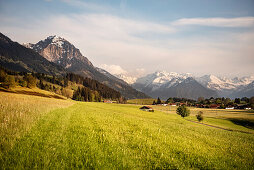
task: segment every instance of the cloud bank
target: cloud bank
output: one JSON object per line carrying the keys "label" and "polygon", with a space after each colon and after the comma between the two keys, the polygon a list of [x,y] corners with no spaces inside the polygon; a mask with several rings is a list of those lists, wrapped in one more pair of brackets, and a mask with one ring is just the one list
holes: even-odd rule
{"label": "cloud bank", "polygon": [[181,25],[194,25],[205,26],[222,27],[254,27],[254,17],[240,17],[236,18],[183,18],[176,21],[171,24],[178,26]]}
{"label": "cloud bank", "polygon": [[[35,17],[26,22],[17,18],[0,17],[0,24],[1,31],[20,43],[29,42],[34,43],[51,35],[58,35],[63,37],[68,40],[81,50],[81,52],[91,60],[95,65],[99,66],[105,64],[103,68],[107,70],[112,69],[108,72],[130,72],[137,73],[136,68],[144,68],[146,72],[152,72],[156,70],[162,70],[180,72],[190,72],[194,74],[218,74],[226,75],[229,73],[239,75],[252,73],[254,65],[254,51],[253,47],[254,37],[254,29],[252,29],[253,17],[246,17],[226,19],[224,18],[198,18],[180,19],[172,22],[158,23],[154,21],[140,20],[106,14],[84,13],[79,14],[59,15],[52,15],[40,18]],[[194,29],[190,30],[182,27],[185,25],[204,25],[208,26],[225,27],[229,29],[233,27],[248,27],[248,30],[241,31],[216,31],[215,33],[207,31],[202,34]]]}

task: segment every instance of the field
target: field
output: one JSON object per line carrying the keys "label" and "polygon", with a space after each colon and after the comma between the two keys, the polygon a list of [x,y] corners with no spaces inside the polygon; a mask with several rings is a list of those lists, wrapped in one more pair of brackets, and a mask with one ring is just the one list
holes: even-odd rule
{"label": "field", "polygon": [[175,114],[174,107],[170,108],[161,106],[155,106],[155,112],[148,112],[140,111],[138,105],[129,105],[83,102],[76,102],[64,100],[0,92],[0,100],[1,106],[0,115],[1,127],[0,131],[1,143],[0,167],[11,169],[68,169],[72,168],[111,169],[157,169],[252,169],[254,165],[254,130],[237,124],[225,118],[226,117],[244,118],[246,120],[253,119],[253,113],[242,112],[230,113],[217,110],[216,115],[212,112],[205,110],[206,117],[204,122],[223,127],[242,131],[230,131],[207,126],[189,121],[187,120],[194,120],[197,109],[192,110],[193,114],[188,118],[184,119]]}
{"label": "field", "polygon": [[154,100],[156,103],[157,99],[148,98],[146,99],[135,99],[127,100],[128,105],[129,104],[133,104],[146,105],[152,105]]}

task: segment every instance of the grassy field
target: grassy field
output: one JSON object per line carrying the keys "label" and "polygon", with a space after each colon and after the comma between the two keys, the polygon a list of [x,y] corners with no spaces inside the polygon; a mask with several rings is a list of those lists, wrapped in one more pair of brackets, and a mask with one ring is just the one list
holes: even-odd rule
{"label": "grassy field", "polygon": [[[196,116],[199,111],[202,111],[204,114],[204,119],[203,123],[225,128],[236,130],[239,130],[249,132],[253,132],[254,126],[254,111],[252,110],[234,110],[218,109],[198,108],[193,107],[189,107],[189,108],[191,112],[190,116],[184,119],[195,121],[197,121]],[[156,105],[151,107],[155,108],[154,109],[167,113],[171,114],[175,114],[177,106],[166,106]]]}
{"label": "grassy field", "polygon": [[[6,140],[4,146],[1,139],[1,154],[0,167],[11,169],[61,169],[80,168],[113,169],[117,168],[122,169],[164,169],[252,169],[254,165],[254,135],[235,131],[229,131],[206,126],[188,121],[175,114],[167,108],[155,108],[156,112],[145,112],[138,109],[141,106],[131,105],[124,105],[116,104],[73,102],[66,100],[49,99],[40,97],[27,96],[1,93],[1,108],[1,138],[4,135]],[[16,127],[14,131],[19,137],[14,140],[5,130],[8,129],[3,126],[3,114],[7,115],[11,114],[13,118],[18,112],[22,112],[26,115],[26,109],[31,109],[30,117],[35,117],[31,120],[27,119],[21,119],[24,126],[29,127],[24,131],[22,126]],[[213,117],[214,120],[219,120],[219,124],[232,128],[233,124],[228,124],[226,120]],[[253,132],[254,130],[238,125],[234,124],[234,128],[246,130]],[[16,121],[16,117],[9,120],[9,122]],[[3,98],[9,98],[7,102],[3,102]],[[15,103],[11,100],[15,97]],[[208,115],[213,113],[204,113]]]}
{"label": "grassy field", "polygon": [[27,95],[11,93],[0,92],[0,159],[11,149],[19,138],[25,134],[40,117],[41,115],[45,114],[54,109],[59,108],[67,107],[73,104],[73,102],[69,100],[63,100],[51,98],[41,97],[31,95]]}
{"label": "grassy field", "polygon": [[135,99],[127,100],[127,103],[130,104],[146,105],[152,105],[154,100],[156,103],[157,99],[149,98],[146,99]]}
{"label": "grassy field", "polygon": [[18,94],[23,94],[37,96],[50,98],[63,99],[67,99],[67,98],[61,95],[56,94],[56,93],[44,90],[42,90],[36,87],[37,88],[29,88],[17,86],[18,87],[10,88],[12,89],[7,89],[0,87],[0,92],[6,92]]}

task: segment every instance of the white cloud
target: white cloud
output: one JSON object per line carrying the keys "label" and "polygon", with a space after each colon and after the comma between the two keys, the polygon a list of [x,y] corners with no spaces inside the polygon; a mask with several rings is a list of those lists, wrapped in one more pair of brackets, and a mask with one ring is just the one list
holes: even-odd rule
{"label": "white cloud", "polygon": [[180,19],[172,23],[174,25],[197,25],[206,26],[223,27],[253,27],[254,25],[254,17],[239,17],[237,18],[186,18]]}
{"label": "white cloud", "polygon": [[101,68],[107,71],[112,74],[125,74],[128,72],[121,67],[122,66],[116,65],[111,65],[103,64],[99,66],[101,67],[99,68]]}
{"label": "white cloud", "polygon": [[[105,64],[105,69],[112,73],[123,73],[132,76],[136,76],[142,70],[136,70],[136,68],[145,68],[144,72],[152,72],[156,70],[163,70],[179,72],[190,72],[194,74],[205,74],[210,73],[215,74],[219,73],[224,74],[232,73],[233,74],[247,74],[252,72],[254,65],[253,57],[254,51],[253,47],[254,37],[254,30],[238,32],[221,32],[217,31],[215,35],[207,32],[205,37],[197,33],[195,36],[179,36],[183,32],[178,32],[172,25],[126,18],[102,14],[77,14],[73,15],[56,15],[38,19],[39,18],[32,19],[27,22],[21,19],[19,23],[14,20],[10,20],[5,17],[0,17],[0,24],[1,32],[11,37],[15,41],[22,42],[30,42],[34,43],[51,35],[58,35],[63,37],[75,45],[96,66]],[[155,36],[151,38],[146,37],[156,34],[160,36]],[[178,36],[170,36],[175,34]],[[112,66],[113,62],[116,65]]]}

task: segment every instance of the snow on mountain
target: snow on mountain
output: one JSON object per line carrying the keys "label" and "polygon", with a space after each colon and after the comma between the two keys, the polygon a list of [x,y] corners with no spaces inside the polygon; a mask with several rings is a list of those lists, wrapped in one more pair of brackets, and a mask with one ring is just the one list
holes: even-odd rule
{"label": "snow on mountain", "polygon": [[81,67],[81,66],[80,62],[84,63],[88,65],[92,66],[92,64],[86,57],[81,54],[80,50],[75,47],[75,46],[65,39],[55,35],[53,36],[48,36],[46,39],[42,40],[35,44],[28,43],[23,45],[27,47],[32,49],[37,52],[45,58],[50,61],[60,65],[65,68],[71,70],[71,71],[76,70],[77,67]]}
{"label": "snow on mountain", "polygon": [[122,74],[115,74],[116,77],[123,80],[129,84],[132,84],[136,82],[137,78],[135,77],[129,76]]}
{"label": "snow on mountain", "polygon": [[52,40],[52,44],[54,44],[61,48],[62,48],[64,43],[66,40],[65,39],[58,36],[50,36],[50,37]]}
{"label": "snow on mountain", "polygon": [[242,77],[243,78],[236,77],[232,79],[224,77],[219,77],[212,75],[205,75],[201,77],[196,77],[196,80],[203,85],[211,89],[220,91],[225,90],[235,90],[239,88],[241,88],[247,85],[253,81],[254,81],[254,76]]}
{"label": "snow on mountain", "polygon": [[181,83],[184,80],[189,77],[191,77],[191,74],[187,73],[188,74],[180,74],[175,72],[171,72],[169,73],[165,71],[157,71],[157,72],[150,74],[147,75],[147,76],[139,78],[136,80],[135,84],[140,84],[146,87],[150,86],[151,87],[155,90],[159,88],[163,85],[167,84],[168,87],[172,86],[177,83]]}
{"label": "snow on mountain", "polygon": [[136,81],[132,86],[137,89],[155,98],[160,97],[165,100],[170,97],[184,97],[192,99],[196,99],[201,96],[208,98],[211,97],[216,97],[217,93],[213,90],[207,88],[203,86],[194,79],[190,73],[185,74],[181,74],[174,72],[158,71],[156,72],[148,75],[144,77],[138,78]]}

